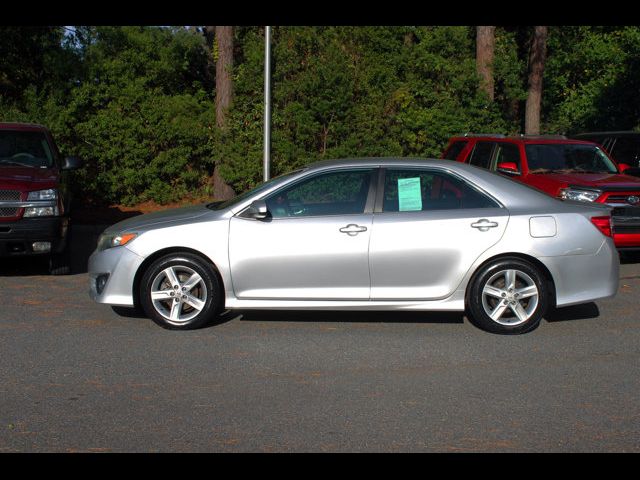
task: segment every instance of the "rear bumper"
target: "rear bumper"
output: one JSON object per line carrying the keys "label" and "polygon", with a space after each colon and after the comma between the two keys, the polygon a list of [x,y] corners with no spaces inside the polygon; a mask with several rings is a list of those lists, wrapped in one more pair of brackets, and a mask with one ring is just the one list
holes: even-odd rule
{"label": "rear bumper", "polygon": [[[67,236],[69,225],[69,217],[47,217],[45,218],[32,218],[22,219],[14,222],[0,223],[0,257],[5,257],[38,255],[50,253],[59,253],[63,251],[66,245]],[[51,242],[51,248],[50,252],[38,252],[33,250],[33,242]]]}

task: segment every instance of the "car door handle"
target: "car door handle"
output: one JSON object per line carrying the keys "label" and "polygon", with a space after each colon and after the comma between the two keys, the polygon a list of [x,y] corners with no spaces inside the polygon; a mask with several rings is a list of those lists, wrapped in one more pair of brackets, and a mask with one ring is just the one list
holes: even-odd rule
{"label": "car door handle", "polygon": [[348,224],[348,225],[339,229],[340,232],[348,234],[350,236],[354,236],[361,232],[363,232],[367,230],[367,228],[363,226],[360,226],[356,224]]}
{"label": "car door handle", "polygon": [[476,222],[471,224],[471,228],[476,228],[483,232],[488,231],[489,228],[493,228],[498,226],[498,223],[496,222],[491,221],[487,219],[481,219]]}

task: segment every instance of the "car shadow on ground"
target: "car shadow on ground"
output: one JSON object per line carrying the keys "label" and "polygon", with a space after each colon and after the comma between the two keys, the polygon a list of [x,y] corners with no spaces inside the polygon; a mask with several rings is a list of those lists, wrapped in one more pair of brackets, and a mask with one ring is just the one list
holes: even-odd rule
{"label": "car shadow on ground", "polygon": [[[235,310],[223,312],[210,326],[219,325],[237,319],[244,321],[295,322],[321,322],[346,323],[464,323],[464,314],[460,312],[427,312],[423,311],[411,312],[367,311],[338,311],[324,310],[320,311],[300,310]],[[119,316],[129,318],[146,318],[145,314],[139,309],[128,307],[121,307],[113,306],[112,310]]]}
{"label": "car shadow on ground", "polygon": [[578,320],[597,318],[600,314],[598,306],[593,302],[572,306],[555,308],[550,312],[546,314],[544,318],[550,323],[558,322]]}
{"label": "car shadow on ground", "polygon": [[464,312],[437,312],[415,311],[410,312],[402,311],[342,311],[320,310],[313,311],[303,310],[239,310],[234,312],[227,312],[226,315],[235,318],[240,317],[244,321],[304,322],[358,323],[441,323],[445,324],[454,323],[460,324],[464,322]]}
{"label": "car shadow on ground", "polygon": [[[212,327],[235,320],[261,322],[298,322],[361,323],[405,323],[464,324],[466,317],[463,312],[433,311],[414,311],[410,312],[394,311],[339,311],[323,310],[319,311],[303,310],[234,310],[225,312],[208,326]],[[600,315],[599,307],[593,302],[586,304],[557,308],[545,315],[544,319],[551,323],[596,318]],[[127,318],[147,318],[143,311],[137,308],[112,306],[112,310],[119,316]]]}

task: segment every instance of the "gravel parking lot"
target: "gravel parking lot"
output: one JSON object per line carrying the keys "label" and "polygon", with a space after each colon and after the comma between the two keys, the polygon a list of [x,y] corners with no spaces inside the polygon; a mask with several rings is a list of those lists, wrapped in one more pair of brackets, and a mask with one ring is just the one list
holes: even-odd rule
{"label": "gravel parking lot", "polygon": [[192,332],[169,332],[130,312],[95,304],[89,299],[86,261],[101,227],[79,226],[75,233],[74,274],[62,277],[48,277],[38,262],[1,261],[0,269],[0,452],[207,452],[248,451],[271,452],[305,451],[550,452],[640,452],[640,303],[640,263],[629,259],[622,265],[619,295],[615,298],[555,312],[532,333],[520,336],[497,336],[480,331],[459,314],[443,313],[248,312],[228,314],[215,326]]}

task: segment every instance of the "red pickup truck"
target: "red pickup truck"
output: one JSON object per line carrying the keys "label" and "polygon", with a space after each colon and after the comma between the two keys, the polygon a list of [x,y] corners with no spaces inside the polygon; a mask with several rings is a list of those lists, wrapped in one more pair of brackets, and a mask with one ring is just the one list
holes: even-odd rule
{"label": "red pickup truck", "polygon": [[640,250],[640,178],[623,174],[628,165],[615,163],[600,146],[593,142],[568,139],[563,136],[518,136],[510,137],[499,135],[466,135],[451,138],[441,158],[464,162],[501,173],[561,199],[602,203],[612,206],[613,235],[616,247],[620,250]]}
{"label": "red pickup truck", "polygon": [[51,274],[65,274],[70,272],[67,244],[69,228],[69,213],[70,201],[68,171],[79,168],[81,162],[77,157],[62,158],[51,134],[45,126],[22,123],[0,123],[0,258],[31,255],[46,256],[49,260],[49,269]]}

